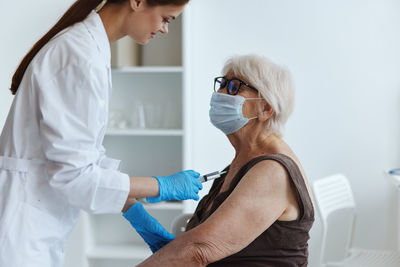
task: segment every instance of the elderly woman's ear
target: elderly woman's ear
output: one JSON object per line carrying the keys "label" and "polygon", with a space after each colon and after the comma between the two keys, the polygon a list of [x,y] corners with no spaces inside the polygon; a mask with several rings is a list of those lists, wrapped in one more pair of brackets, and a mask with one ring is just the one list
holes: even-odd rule
{"label": "elderly woman's ear", "polygon": [[261,105],[259,113],[257,116],[259,121],[266,121],[272,117],[275,111],[274,110],[271,105],[269,105],[265,100],[259,105]]}

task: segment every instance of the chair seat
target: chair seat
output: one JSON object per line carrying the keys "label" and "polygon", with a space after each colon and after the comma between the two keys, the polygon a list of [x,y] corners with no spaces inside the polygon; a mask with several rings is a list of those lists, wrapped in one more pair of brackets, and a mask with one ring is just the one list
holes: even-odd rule
{"label": "chair seat", "polygon": [[345,259],[341,261],[335,262],[330,262],[325,266],[330,267],[340,267],[338,266],[345,267],[400,267],[400,252],[396,251],[371,250],[359,249],[350,249],[350,255]]}

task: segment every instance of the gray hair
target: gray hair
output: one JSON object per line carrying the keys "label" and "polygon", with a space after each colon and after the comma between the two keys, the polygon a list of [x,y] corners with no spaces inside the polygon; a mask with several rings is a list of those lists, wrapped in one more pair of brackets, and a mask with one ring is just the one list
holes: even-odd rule
{"label": "gray hair", "polygon": [[255,55],[243,55],[241,56],[234,56],[228,59],[223,68],[223,75],[230,73],[234,76],[240,77],[247,80],[252,85],[259,90],[260,97],[264,98],[274,111],[273,116],[269,119],[267,129],[270,134],[283,135],[284,126],[293,110],[294,102],[294,84],[290,71],[284,67],[277,65],[267,58],[263,56]]}

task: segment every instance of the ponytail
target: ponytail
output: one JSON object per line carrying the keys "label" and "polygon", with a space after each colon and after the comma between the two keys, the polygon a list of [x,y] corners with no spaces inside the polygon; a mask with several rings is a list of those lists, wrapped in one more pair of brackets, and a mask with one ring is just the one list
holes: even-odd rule
{"label": "ponytail", "polygon": [[55,36],[60,32],[65,29],[72,25],[85,19],[90,13],[93,10],[103,1],[101,0],[78,0],[72,5],[55,25],[38,41],[34,45],[28,53],[23,59],[17,69],[12,78],[12,82],[10,90],[14,96],[17,91],[27,67],[38,52],[43,47]]}

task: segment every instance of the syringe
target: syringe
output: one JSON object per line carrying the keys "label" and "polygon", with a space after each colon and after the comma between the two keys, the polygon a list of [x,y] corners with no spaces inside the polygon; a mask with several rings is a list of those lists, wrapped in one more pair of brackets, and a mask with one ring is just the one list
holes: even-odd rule
{"label": "syringe", "polygon": [[221,171],[223,172],[217,171],[215,172],[214,172],[207,174],[201,176],[197,178],[201,183],[202,183],[219,178],[224,174],[228,172],[226,171]]}

